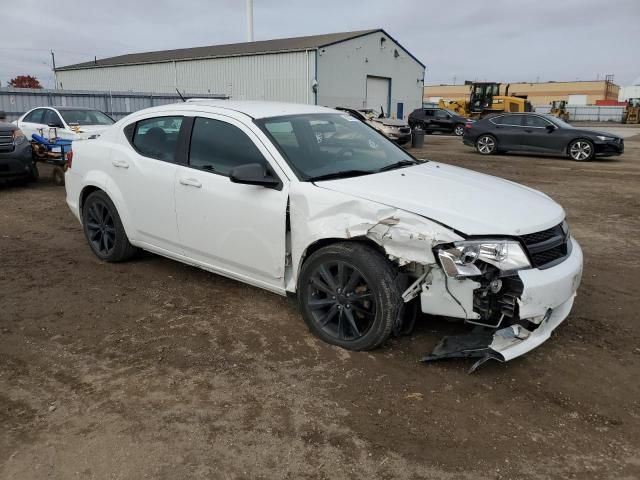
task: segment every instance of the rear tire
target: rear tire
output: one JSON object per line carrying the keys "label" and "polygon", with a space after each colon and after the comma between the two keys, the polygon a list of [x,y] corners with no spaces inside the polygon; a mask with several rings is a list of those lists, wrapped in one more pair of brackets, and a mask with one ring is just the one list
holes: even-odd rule
{"label": "rear tire", "polygon": [[490,155],[495,154],[498,150],[498,146],[496,138],[494,136],[487,134],[483,134],[477,138],[476,143],[476,148],[479,153],[485,155]]}
{"label": "rear tire", "polygon": [[62,167],[56,166],[53,169],[52,175],[53,181],[56,185],[60,186],[64,186],[65,184],[65,180],[64,171]]}
{"label": "rear tire", "polygon": [[322,248],[311,255],[303,264],[298,285],[298,296],[300,309],[304,320],[311,332],[326,342],[347,349],[356,351],[373,349],[381,345],[389,338],[397,321],[402,306],[401,289],[396,271],[386,258],[370,246],[354,242],[341,242]]}
{"label": "rear tire", "polygon": [[464,133],[464,125],[462,124],[456,124],[453,131],[454,135],[458,136],[462,136]]}
{"label": "rear tire", "polygon": [[570,157],[575,161],[589,161],[593,159],[595,155],[595,149],[593,143],[588,140],[582,139],[578,139],[573,141],[569,144],[568,151]]}
{"label": "rear tire", "polygon": [[82,210],[82,220],[85,236],[94,254],[101,260],[112,263],[125,261],[132,257],[138,250],[129,241],[118,213],[113,203],[106,193],[98,190],[90,194],[84,203]]}

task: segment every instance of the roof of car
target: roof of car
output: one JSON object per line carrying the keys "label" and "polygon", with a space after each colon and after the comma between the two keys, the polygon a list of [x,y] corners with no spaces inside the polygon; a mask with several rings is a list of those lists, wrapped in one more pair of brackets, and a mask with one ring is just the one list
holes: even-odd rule
{"label": "roof of car", "polygon": [[322,113],[342,113],[330,108],[314,105],[280,102],[229,100],[205,99],[194,100],[187,102],[177,103],[155,107],[143,111],[143,112],[154,111],[163,112],[168,111],[183,110],[192,111],[214,109],[224,109],[244,114],[255,119],[283,116]]}

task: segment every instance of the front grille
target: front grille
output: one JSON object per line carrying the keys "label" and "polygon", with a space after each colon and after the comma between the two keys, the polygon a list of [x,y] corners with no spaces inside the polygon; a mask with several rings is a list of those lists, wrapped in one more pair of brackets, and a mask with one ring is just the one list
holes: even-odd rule
{"label": "front grille", "polygon": [[400,133],[407,134],[409,134],[411,131],[412,130],[408,127],[402,127],[399,129]]}
{"label": "front grille", "polygon": [[13,151],[14,147],[13,140],[14,142],[12,131],[0,131],[0,151],[3,152]]}
{"label": "front grille", "polygon": [[569,234],[565,222],[556,226],[546,230],[525,235],[520,237],[526,248],[532,263],[533,267],[542,269],[551,267],[561,262],[569,253]]}

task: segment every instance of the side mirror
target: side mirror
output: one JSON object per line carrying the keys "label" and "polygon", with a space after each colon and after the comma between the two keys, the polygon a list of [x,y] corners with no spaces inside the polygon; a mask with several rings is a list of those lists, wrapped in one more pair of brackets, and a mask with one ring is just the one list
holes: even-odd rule
{"label": "side mirror", "polygon": [[251,163],[234,167],[229,174],[231,182],[235,183],[262,186],[266,188],[270,188],[279,190],[282,185],[279,179],[272,175],[265,167],[265,166],[258,163]]}
{"label": "side mirror", "polygon": [[553,125],[550,124],[545,127],[546,129],[549,133],[553,132],[556,128],[556,127],[557,126]]}

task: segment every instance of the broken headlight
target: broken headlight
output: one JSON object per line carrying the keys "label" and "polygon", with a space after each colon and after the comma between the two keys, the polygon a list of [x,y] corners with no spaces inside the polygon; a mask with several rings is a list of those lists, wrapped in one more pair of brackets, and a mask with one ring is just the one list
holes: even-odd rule
{"label": "broken headlight", "polygon": [[519,243],[512,240],[474,240],[470,241],[455,242],[452,247],[437,249],[436,253],[447,276],[455,278],[474,276],[482,273],[477,264],[480,261],[494,266],[503,271],[513,271],[531,267],[528,257]]}

